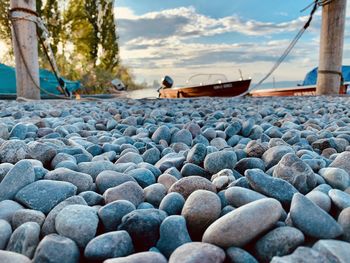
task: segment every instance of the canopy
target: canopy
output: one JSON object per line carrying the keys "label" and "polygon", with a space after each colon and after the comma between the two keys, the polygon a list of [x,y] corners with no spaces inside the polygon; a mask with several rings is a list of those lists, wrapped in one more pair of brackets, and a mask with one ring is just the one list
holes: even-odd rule
{"label": "canopy", "polygon": [[[0,94],[16,94],[16,77],[14,68],[0,63]],[[57,89],[58,83],[54,74],[48,70],[40,69],[40,87],[45,90],[49,92],[58,95],[61,93]],[[71,81],[64,79],[66,83],[67,88],[71,93],[79,89],[81,85],[79,81]],[[45,94],[42,90],[40,94]]]}
{"label": "canopy", "polygon": [[[318,68],[314,68],[313,70],[308,73],[307,74],[303,82],[302,86],[315,85],[317,84],[317,82]],[[349,82],[350,80],[350,66],[342,66],[342,72],[344,80],[344,82]]]}

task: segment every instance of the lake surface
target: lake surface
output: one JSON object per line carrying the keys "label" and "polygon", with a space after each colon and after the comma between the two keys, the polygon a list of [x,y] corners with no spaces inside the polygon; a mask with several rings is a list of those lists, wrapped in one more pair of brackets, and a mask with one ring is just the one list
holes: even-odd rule
{"label": "lake surface", "polygon": [[156,98],[158,97],[158,93],[156,89],[140,89],[142,90],[138,90],[128,91],[128,97],[132,98],[133,99],[152,98]]}

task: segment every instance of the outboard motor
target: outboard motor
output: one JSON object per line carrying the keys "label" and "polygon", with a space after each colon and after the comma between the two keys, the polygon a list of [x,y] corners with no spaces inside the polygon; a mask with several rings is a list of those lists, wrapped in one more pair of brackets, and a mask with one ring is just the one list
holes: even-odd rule
{"label": "outboard motor", "polygon": [[172,78],[168,76],[165,76],[162,81],[162,87],[160,88],[164,89],[168,88],[172,88],[173,84],[174,84],[174,82]]}

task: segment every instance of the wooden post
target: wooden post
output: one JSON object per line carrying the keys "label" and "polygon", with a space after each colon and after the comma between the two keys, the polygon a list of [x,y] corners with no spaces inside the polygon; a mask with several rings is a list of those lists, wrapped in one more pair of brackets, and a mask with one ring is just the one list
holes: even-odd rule
{"label": "wooden post", "polygon": [[319,69],[317,83],[317,95],[335,94],[339,94],[339,91],[341,83],[341,75],[343,50],[346,12],[346,0],[332,0],[331,2],[323,7],[322,14],[322,26],[320,42],[320,52]]}
{"label": "wooden post", "polygon": [[[36,24],[32,21],[21,19],[12,20],[12,38],[16,67],[16,80],[17,98],[22,97],[26,99],[33,99],[37,100],[40,99],[40,90],[37,88],[40,86],[39,73],[38,50],[38,45],[36,29]],[[16,8],[23,8],[36,11],[36,0],[11,0],[10,5],[11,9]],[[15,16],[26,16],[30,15],[29,13],[22,11],[16,11],[11,13]],[[23,56],[25,61],[24,62],[22,56]]]}

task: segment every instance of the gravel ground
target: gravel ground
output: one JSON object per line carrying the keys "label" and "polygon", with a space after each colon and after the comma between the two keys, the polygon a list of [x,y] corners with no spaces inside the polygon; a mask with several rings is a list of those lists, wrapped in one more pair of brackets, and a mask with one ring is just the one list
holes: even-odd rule
{"label": "gravel ground", "polygon": [[81,101],[0,102],[0,262],[98,262],[115,263],[122,262],[153,263],[271,262],[350,262],[350,100],[346,97],[293,97],[295,98],[229,99],[206,98],[200,99],[155,100]]}

